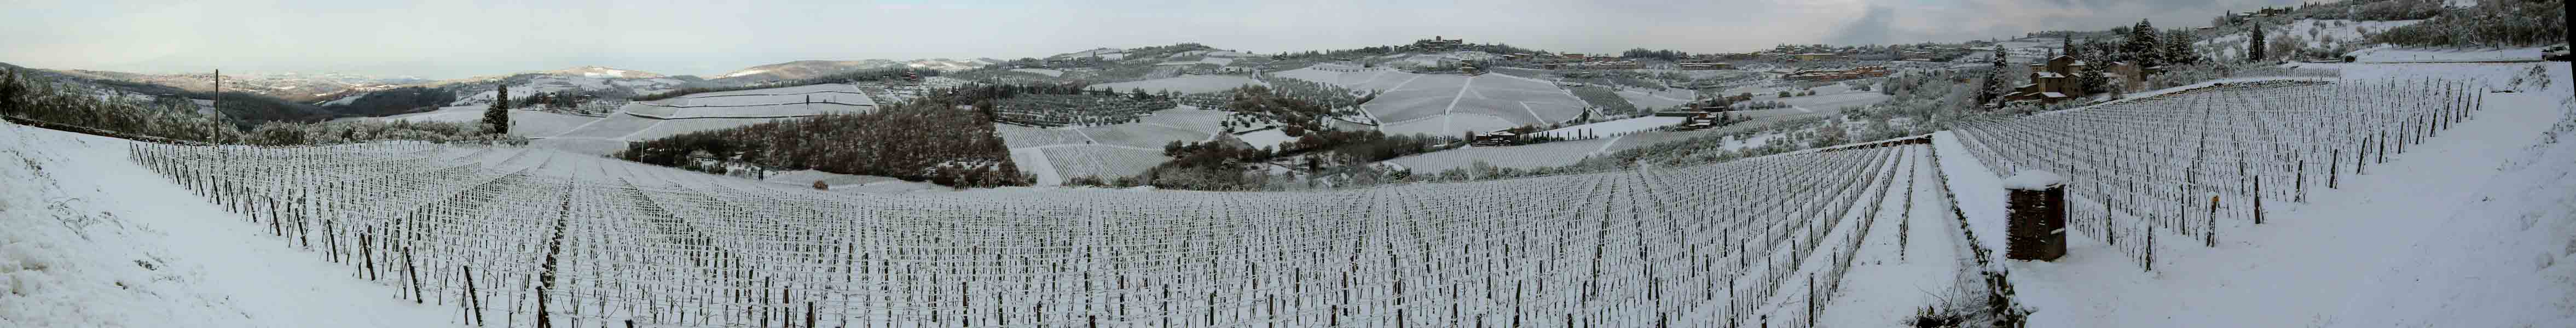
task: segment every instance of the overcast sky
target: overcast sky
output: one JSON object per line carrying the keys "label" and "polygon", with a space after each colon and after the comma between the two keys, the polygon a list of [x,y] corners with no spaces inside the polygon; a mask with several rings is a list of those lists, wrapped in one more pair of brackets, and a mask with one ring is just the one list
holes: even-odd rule
{"label": "overcast sky", "polygon": [[96,69],[161,73],[221,68],[241,72],[329,72],[449,78],[598,65],[671,74],[714,75],[749,66],[797,60],[1038,57],[1100,47],[1131,47],[1196,42],[1220,48],[1257,52],[1305,51],[1406,43],[1435,35],[1563,52],[1603,53],[1639,47],[1697,52],[1741,52],[1787,43],[1861,44],[1967,40],[2014,36],[2034,30],[2105,29],[2151,18],[2159,27],[2202,26],[2221,11],[2298,3],[2294,0],[1487,0],[1470,1],[1360,0],[1204,1],[666,1],[510,0],[380,1],[358,0],[197,0],[191,1],[31,0],[0,15],[0,62],[43,68]]}

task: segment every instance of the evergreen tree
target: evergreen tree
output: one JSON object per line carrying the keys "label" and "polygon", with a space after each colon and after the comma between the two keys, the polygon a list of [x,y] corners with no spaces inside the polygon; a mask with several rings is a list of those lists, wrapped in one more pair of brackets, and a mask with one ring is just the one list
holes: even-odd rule
{"label": "evergreen tree", "polygon": [[22,105],[17,99],[22,94],[26,92],[24,82],[20,80],[15,71],[11,69],[0,68],[0,116],[7,116],[15,113]]}
{"label": "evergreen tree", "polygon": [[2200,57],[2192,47],[2194,34],[2186,30],[2176,30],[2167,32],[2163,39],[2163,52],[2165,61],[2169,65],[2185,65],[2194,64],[2200,61]]}
{"label": "evergreen tree", "polygon": [[1983,104],[1996,102],[2004,94],[2009,92],[2005,91],[2006,86],[2002,82],[2008,62],[2005,56],[2005,49],[1999,44],[1994,51],[1994,56],[1991,62],[1992,66],[1983,81],[1976,98],[1978,103]]}
{"label": "evergreen tree", "polygon": [[2165,61],[2159,53],[2163,49],[2159,45],[2157,31],[2147,20],[2142,20],[2129,30],[2129,39],[2122,50],[2130,55],[2140,67],[2152,67],[2164,65]]}
{"label": "evergreen tree", "polygon": [[483,122],[489,132],[493,134],[504,134],[508,132],[509,126],[509,94],[506,83],[497,88],[493,103],[484,114]]}
{"label": "evergreen tree", "polygon": [[2264,29],[2258,20],[2252,26],[2247,52],[2247,60],[2250,62],[2260,62],[2267,58],[2265,46],[2267,42]]}
{"label": "evergreen tree", "polygon": [[2064,32],[2062,40],[2063,43],[2059,53],[2068,56],[2078,58],[2084,58],[2085,56],[2081,55],[2072,40],[2074,37],[2074,32]]}
{"label": "evergreen tree", "polygon": [[2076,85],[2080,92],[2088,95],[2111,91],[2111,82],[2108,78],[2106,69],[2107,63],[2095,62],[2083,67],[2081,71],[2076,72]]}

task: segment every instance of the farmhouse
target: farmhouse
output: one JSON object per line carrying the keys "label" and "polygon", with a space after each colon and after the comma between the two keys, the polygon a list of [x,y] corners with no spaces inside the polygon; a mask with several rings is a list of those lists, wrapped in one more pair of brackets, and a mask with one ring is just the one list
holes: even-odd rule
{"label": "farmhouse", "polygon": [[1727,114],[1716,112],[1708,112],[1694,115],[1687,118],[1680,130],[1685,131],[1693,131],[1709,129],[1721,126]]}
{"label": "farmhouse", "polygon": [[1475,136],[1471,144],[1475,146],[1506,146],[1511,145],[1517,142],[1517,134],[1506,131],[1500,131],[1489,134],[1480,134]]}
{"label": "farmhouse", "polygon": [[[2077,82],[2092,63],[2076,60],[2070,56],[2061,55],[2029,65],[2032,72],[2029,76],[2031,83],[2017,87],[2014,92],[2004,95],[2007,101],[2037,101],[2048,103],[2084,97],[2090,94]],[[2143,77],[2152,72],[2124,62],[2113,62],[2104,67],[2103,78],[2119,87],[2130,90],[2139,90],[2144,86]]]}

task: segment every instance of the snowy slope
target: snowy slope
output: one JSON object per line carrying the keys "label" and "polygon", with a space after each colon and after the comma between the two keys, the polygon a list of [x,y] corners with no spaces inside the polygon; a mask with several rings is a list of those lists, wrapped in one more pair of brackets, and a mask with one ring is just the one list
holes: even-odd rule
{"label": "snowy slope", "polygon": [[0,237],[0,327],[451,327],[455,310],[390,298],[387,288],[352,277],[348,266],[326,262],[311,250],[270,235],[269,228],[249,224],[126,159],[128,141],[0,124],[0,154],[9,160],[0,164],[0,215]]}
{"label": "snowy slope", "polygon": [[[2031,318],[2035,327],[2238,327],[2381,326],[2537,327],[2576,322],[2576,144],[2563,137],[2576,128],[2576,104],[2569,104],[2569,76],[2565,65],[2546,66],[2550,87],[2484,95],[2486,106],[2462,123],[2369,167],[2367,174],[2342,176],[2339,188],[2312,190],[2305,201],[2268,204],[2268,223],[2258,225],[2242,220],[2220,220],[2218,246],[2207,247],[2194,240],[2157,246],[2154,271],[2143,270],[2117,248],[2084,234],[2070,234],[2067,257],[2051,262],[2005,261],[2021,303],[2036,311]],[[1981,244],[2000,250],[2003,245],[2004,202],[1999,172],[1981,165],[1947,131],[1935,137],[1945,174]],[[2463,65],[2426,66],[2357,65],[2346,67],[2346,76],[2465,78],[2506,82],[2515,70],[2465,70]]]}

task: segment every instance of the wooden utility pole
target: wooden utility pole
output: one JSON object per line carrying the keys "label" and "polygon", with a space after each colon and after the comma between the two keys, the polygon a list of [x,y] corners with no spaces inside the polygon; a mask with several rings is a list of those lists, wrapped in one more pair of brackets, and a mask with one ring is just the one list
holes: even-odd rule
{"label": "wooden utility pole", "polygon": [[217,109],[212,112],[220,113],[221,94],[222,80],[219,68],[214,71],[214,98],[211,108]]}

